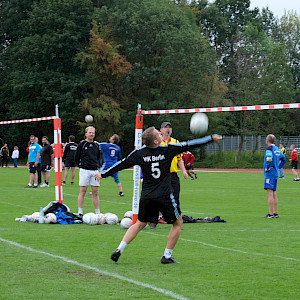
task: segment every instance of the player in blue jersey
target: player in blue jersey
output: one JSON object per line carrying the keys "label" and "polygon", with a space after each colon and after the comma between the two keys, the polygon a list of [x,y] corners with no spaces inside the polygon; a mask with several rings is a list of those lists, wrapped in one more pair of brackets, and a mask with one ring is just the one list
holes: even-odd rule
{"label": "player in blue jersey", "polygon": [[266,138],[266,142],[267,146],[264,158],[264,173],[265,177],[264,188],[267,192],[268,203],[269,207],[269,212],[264,218],[279,218],[278,211],[278,200],[276,191],[277,189],[277,182],[279,169],[283,167],[286,162],[286,158],[285,157],[278,147],[275,146],[275,135],[269,134]]}
{"label": "player in blue jersey", "polygon": [[[121,150],[119,146],[116,144],[118,144],[120,140],[119,135],[115,134],[109,138],[109,143],[100,143],[100,146],[103,153],[103,157],[104,163],[101,169],[101,171],[107,170],[117,162],[122,159]],[[118,196],[124,196],[121,183],[118,176],[118,171],[114,174],[110,176],[114,178],[119,190],[119,192]]]}

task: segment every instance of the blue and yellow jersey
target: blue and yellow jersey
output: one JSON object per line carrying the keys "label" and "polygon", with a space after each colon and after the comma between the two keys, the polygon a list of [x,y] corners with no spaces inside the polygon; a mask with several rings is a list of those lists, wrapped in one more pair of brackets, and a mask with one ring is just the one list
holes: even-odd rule
{"label": "blue and yellow jersey", "polygon": [[282,152],[279,149],[279,148],[274,145],[271,145],[267,147],[264,158],[264,170],[265,178],[276,179],[278,178],[278,174],[280,167],[281,169],[286,162],[286,159]]}

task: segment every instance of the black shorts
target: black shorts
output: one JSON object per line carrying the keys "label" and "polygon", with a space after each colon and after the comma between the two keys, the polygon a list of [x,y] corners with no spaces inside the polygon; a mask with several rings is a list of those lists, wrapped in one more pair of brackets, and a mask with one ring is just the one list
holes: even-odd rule
{"label": "black shorts", "polygon": [[37,170],[36,166],[35,168],[35,164],[36,163],[32,162],[30,163],[29,164],[29,172],[35,174]]}
{"label": "black shorts", "polygon": [[161,211],[164,217],[164,219],[168,224],[172,224],[180,217],[181,213],[180,209],[177,204],[172,193],[168,196],[164,196],[160,198],[152,199],[144,199],[140,201],[138,219],[142,222],[150,222],[158,219],[159,211]]}
{"label": "black shorts", "polygon": [[294,159],[291,163],[292,169],[297,169],[298,163],[298,161],[294,161]]}
{"label": "black shorts", "polygon": [[186,167],[186,170],[193,170],[195,168],[192,166],[188,166],[190,167]]}
{"label": "black shorts", "polygon": [[49,165],[42,165],[41,170],[43,172],[50,172],[51,170],[51,166]]}
{"label": "black shorts", "polygon": [[171,172],[171,185],[173,194],[175,198],[177,204],[180,210],[179,202],[180,186],[180,182],[179,178],[177,174],[177,172]]}
{"label": "black shorts", "polygon": [[65,168],[69,168],[76,167],[76,165],[75,161],[70,160],[66,160],[65,163]]}

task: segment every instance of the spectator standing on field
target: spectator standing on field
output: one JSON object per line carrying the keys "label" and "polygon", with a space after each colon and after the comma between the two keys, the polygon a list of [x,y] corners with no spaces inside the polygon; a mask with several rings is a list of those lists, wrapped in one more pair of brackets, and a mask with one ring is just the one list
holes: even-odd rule
{"label": "spectator standing on field", "polygon": [[267,146],[264,158],[264,176],[265,174],[264,188],[267,192],[268,203],[269,207],[269,213],[262,218],[279,218],[278,211],[278,200],[276,191],[277,189],[277,181],[279,172],[277,171],[286,163],[286,159],[282,152],[275,145],[275,135],[269,134],[266,138],[266,142]]}
{"label": "spectator standing on field", "polygon": [[298,153],[296,149],[295,150],[295,145],[291,145],[290,148],[291,152],[290,159],[289,158],[292,169],[292,171],[294,175],[294,177],[293,181],[299,181],[299,177],[296,170],[297,170],[298,162]]}
{"label": "spectator standing on field", "polygon": [[140,201],[138,218],[137,222],[130,227],[125,234],[118,248],[112,253],[111,258],[113,261],[117,262],[121,254],[125,248],[147,224],[151,220],[157,218],[160,210],[162,212],[167,222],[172,225],[168,238],[167,246],[160,263],[164,264],[177,263],[172,255],[173,250],[180,236],[182,225],[182,221],[181,212],[174,198],[170,181],[171,178],[170,169],[173,157],[191,148],[214,141],[218,143],[221,139],[219,135],[208,136],[203,138],[181,143],[171,144],[164,146],[161,145],[163,138],[161,133],[152,126],[143,132],[142,137],[142,141],[145,146],[132,152],[125,158],[118,162],[109,169],[95,175],[95,179],[99,180],[105,178],[121,170],[129,168],[135,165],[139,165],[142,169],[144,177]]}
{"label": "spectator standing on field", "polygon": [[[279,148],[281,152],[282,152],[285,157],[286,155],[286,150],[282,143],[280,143]],[[284,176],[284,172],[283,168],[280,168],[279,171],[279,178],[283,179],[285,178]]]}
{"label": "spectator standing on field", "polygon": [[70,135],[69,138],[69,143],[66,144],[64,148],[63,159],[65,169],[64,170],[64,179],[62,183],[64,186],[66,183],[67,178],[68,174],[70,168],[71,170],[71,175],[72,173],[71,181],[71,185],[75,184],[74,183],[75,173],[76,162],[75,161],[75,156],[78,145],[79,144],[75,143],[75,137],[74,135]]}
{"label": "spectator standing on field", "polygon": [[28,148],[29,152],[28,156],[27,165],[29,167],[29,171],[30,175],[29,184],[24,188],[37,188],[37,178],[36,174],[37,170],[38,162],[40,158],[41,147],[40,145],[36,143],[36,139],[34,135],[31,135],[30,138],[30,144]]}
{"label": "spectator standing on field", "polygon": [[2,168],[4,167],[4,163],[7,168],[8,166],[9,150],[7,144],[3,144],[5,145],[1,148],[2,162],[1,161]]}
{"label": "spectator standing on field", "polygon": [[19,156],[19,151],[17,146],[14,146],[14,151],[12,153],[11,157],[13,161],[14,165],[14,168],[17,168],[17,163]]}
{"label": "spectator standing on field", "polygon": [[[100,143],[100,146],[103,153],[103,157],[104,163],[101,169],[101,171],[107,170],[117,162],[122,159],[121,150],[119,146],[116,144],[118,144],[120,140],[119,135],[115,134],[109,138],[109,143]],[[124,196],[122,188],[122,184],[119,179],[118,172],[110,176],[115,179],[114,180],[117,185],[119,192],[118,196]]]}
{"label": "spectator standing on field", "polygon": [[[38,185],[41,185],[42,179],[41,163],[41,157],[40,155],[38,162],[37,168],[36,168],[37,170],[38,178],[37,182],[38,180]],[[35,142],[38,144],[39,139],[37,138],[39,137],[35,137]],[[42,147],[40,144],[39,146],[42,148]]]}
{"label": "spectator standing on field", "polygon": [[[194,167],[194,164],[195,156],[189,151],[183,153],[183,159],[188,176],[191,177],[192,180],[197,179],[197,174],[193,171]],[[192,175],[192,173],[195,176],[194,178]]]}
{"label": "spectator standing on field", "polygon": [[44,183],[40,186],[43,187],[49,187],[50,172],[52,168],[54,165],[54,156],[53,149],[49,142],[49,140],[47,136],[43,136],[42,138],[42,142],[43,146],[41,150],[41,169],[44,180]]}
{"label": "spectator standing on field", "polygon": [[94,175],[98,173],[98,169],[100,168],[100,155],[101,151],[99,143],[94,141],[95,135],[95,128],[92,126],[88,126],[85,130],[85,135],[86,139],[80,142],[77,148],[75,156],[75,163],[80,167],[79,176],[79,181],[80,191],[78,197],[78,214],[81,215],[83,214],[83,208],[85,196],[87,189],[90,184],[92,193],[92,199],[96,214],[100,214],[99,203],[99,196],[98,192],[100,184],[95,178]]}

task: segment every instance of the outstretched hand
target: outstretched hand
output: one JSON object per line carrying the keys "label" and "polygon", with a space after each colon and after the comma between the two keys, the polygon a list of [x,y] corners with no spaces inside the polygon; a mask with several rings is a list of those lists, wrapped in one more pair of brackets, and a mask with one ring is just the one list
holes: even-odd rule
{"label": "outstretched hand", "polygon": [[222,140],[222,136],[221,135],[213,134],[212,137],[214,142],[218,143]]}
{"label": "outstretched hand", "polygon": [[100,179],[102,179],[101,173],[101,172],[94,175],[95,179],[95,180],[100,181]]}

